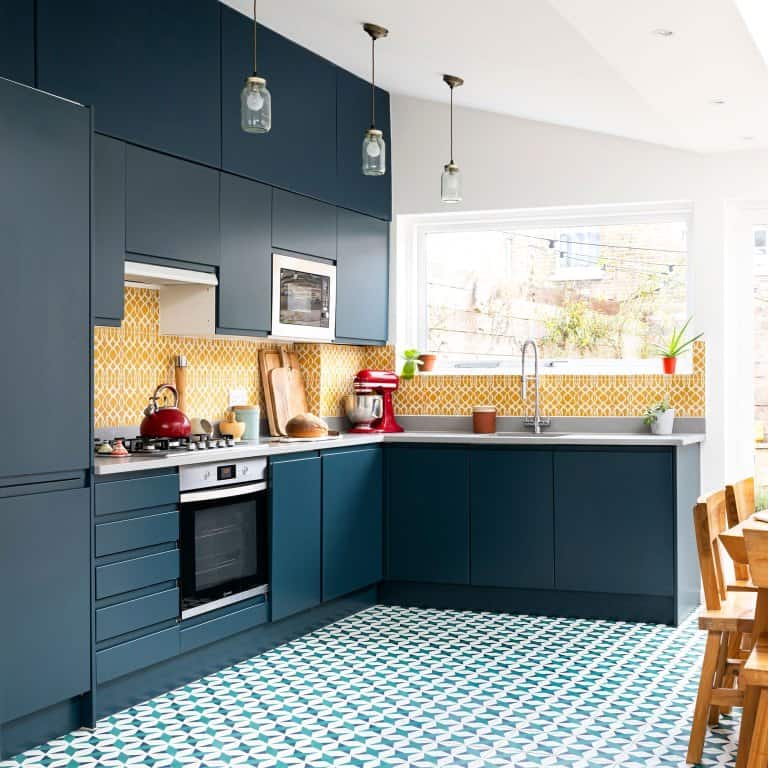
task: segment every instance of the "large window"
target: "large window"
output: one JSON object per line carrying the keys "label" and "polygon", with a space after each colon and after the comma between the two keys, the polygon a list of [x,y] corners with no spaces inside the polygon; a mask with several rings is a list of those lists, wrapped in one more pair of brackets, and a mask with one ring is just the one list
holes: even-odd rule
{"label": "large window", "polygon": [[415,239],[418,263],[417,338],[421,351],[437,353],[442,370],[519,368],[521,344],[528,338],[537,339],[548,369],[569,372],[580,370],[631,371],[658,370],[652,345],[665,339],[673,327],[687,318],[687,216],[671,216],[629,217],[623,221],[611,219],[564,224],[555,222],[531,226],[522,221],[494,221],[486,224],[467,221],[422,226]]}

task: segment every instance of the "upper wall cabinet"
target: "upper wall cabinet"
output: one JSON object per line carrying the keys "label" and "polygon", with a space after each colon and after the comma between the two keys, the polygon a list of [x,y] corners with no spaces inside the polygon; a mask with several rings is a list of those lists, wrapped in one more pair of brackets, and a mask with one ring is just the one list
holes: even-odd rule
{"label": "upper wall cabinet", "polygon": [[218,267],[220,260],[219,215],[219,172],[206,167],[128,145],[126,165],[126,250],[131,253]]}
{"label": "upper wall cabinet", "polygon": [[218,167],[220,162],[220,12],[217,0],[200,0],[190,3],[179,0],[133,0],[118,9],[102,0],[37,0],[38,86],[45,90],[95,107],[95,129],[111,136]]}
{"label": "upper wall cabinet", "polygon": [[219,280],[217,332],[226,334],[247,335],[264,335],[271,330],[271,302],[272,244],[271,240],[272,188],[235,175],[221,174],[221,266]]}
{"label": "upper wall cabinet", "polygon": [[389,222],[339,208],[338,215],[336,341],[387,342],[388,331]]}
{"label": "upper wall cabinet", "polygon": [[337,209],[333,206],[302,196],[274,189],[273,198],[272,244],[278,249],[314,256],[330,260],[337,260]]}
{"label": "upper wall cabinet", "polygon": [[380,177],[363,176],[361,168],[362,137],[371,124],[371,91],[369,83],[343,70],[337,69],[337,114],[338,132],[337,157],[338,205],[383,219],[390,220],[392,216],[391,197],[392,152],[389,93],[376,89],[376,126],[383,131],[387,147],[387,173]]}
{"label": "upper wall cabinet", "polygon": [[34,0],[4,0],[0,5],[0,76],[29,85],[34,85],[35,73],[34,29]]}
{"label": "upper wall cabinet", "polygon": [[253,22],[239,13],[222,5],[222,64],[221,68],[222,148],[222,168],[269,184],[332,203],[336,203],[336,66],[266,28],[260,26],[258,34],[258,73],[265,77],[272,96],[273,121],[271,133],[258,135],[244,133],[240,126],[240,95],[245,79],[253,71]]}
{"label": "upper wall cabinet", "polygon": [[93,206],[94,236],[95,321],[97,325],[120,325],[124,312],[125,213],[126,146],[123,142],[96,134],[93,142],[94,184]]}

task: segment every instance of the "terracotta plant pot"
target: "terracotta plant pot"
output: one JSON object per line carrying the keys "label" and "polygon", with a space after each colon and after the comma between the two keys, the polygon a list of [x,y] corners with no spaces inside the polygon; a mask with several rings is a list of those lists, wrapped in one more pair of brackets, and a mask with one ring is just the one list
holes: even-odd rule
{"label": "terracotta plant pot", "polygon": [[420,368],[420,372],[430,372],[433,370],[436,360],[437,356],[434,354],[421,354],[418,359],[424,364]]}
{"label": "terracotta plant pot", "polygon": [[674,374],[676,369],[676,362],[677,358],[673,357],[662,357],[663,366],[663,370],[665,374]]}

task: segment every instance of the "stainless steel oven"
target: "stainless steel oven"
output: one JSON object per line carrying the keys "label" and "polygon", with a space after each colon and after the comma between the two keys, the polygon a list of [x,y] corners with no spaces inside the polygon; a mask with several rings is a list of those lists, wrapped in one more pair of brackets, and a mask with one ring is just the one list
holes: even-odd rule
{"label": "stainless steel oven", "polygon": [[181,552],[181,616],[182,620],[260,595],[268,593],[268,549],[267,461],[264,457],[233,461],[181,466],[180,470]]}
{"label": "stainless steel oven", "polygon": [[336,285],[336,266],[330,263],[273,253],[272,336],[280,338],[332,341],[335,334]]}

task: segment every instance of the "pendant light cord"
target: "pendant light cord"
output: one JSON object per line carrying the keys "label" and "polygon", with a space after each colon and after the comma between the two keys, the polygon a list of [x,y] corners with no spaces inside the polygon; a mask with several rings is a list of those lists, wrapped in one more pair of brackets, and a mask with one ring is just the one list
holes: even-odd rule
{"label": "pendant light cord", "polygon": [[257,20],[257,0],[254,0],[253,6],[254,16],[253,43],[254,71],[254,75],[256,75],[258,71],[257,66]]}
{"label": "pendant light cord", "polygon": [[371,128],[374,129],[375,127],[375,45],[376,39],[372,36],[372,76],[371,80],[372,96],[372,119]]}
{"label": "pendant light cord", "polygon": [[450,91],[450,164],[453,165],[454,164],[453,141],[453,106],[454,88],[455,87],[451,86]]}

